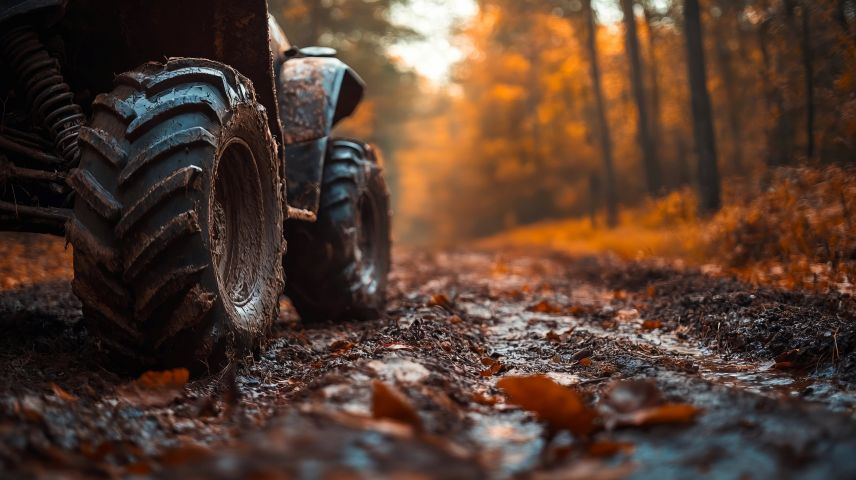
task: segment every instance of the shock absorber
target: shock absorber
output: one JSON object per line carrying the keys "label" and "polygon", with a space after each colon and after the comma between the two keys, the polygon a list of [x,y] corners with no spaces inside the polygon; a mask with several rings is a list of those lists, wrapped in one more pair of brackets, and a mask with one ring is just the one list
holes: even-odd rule
{"label": "shock absorber", "polygon": [[36,33],[28,26],[19,26],[0,35],[0,53],[23,87],[25,96],[36,123],[50,133],[56,148],[68,168],[75,167],[79,160],[79,150],[77,142],[80,127],[84,121],[85,117],[80,106],[74,103],[74,94],[61,75],[58,61],[50,55]]}

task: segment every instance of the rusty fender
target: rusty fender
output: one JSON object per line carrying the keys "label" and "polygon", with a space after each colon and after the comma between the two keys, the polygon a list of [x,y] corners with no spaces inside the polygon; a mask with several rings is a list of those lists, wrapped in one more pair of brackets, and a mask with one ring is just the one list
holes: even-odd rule
{"label": "rusty fender", "polygon": [[280,69],[277,84],[280,119],[282,123],[285,152],[288,206],[314,213],[318,211],[324,159],[331,130],[338,122],[352,114],[363,97],[364,85],[362,80],[351,68],[336,58],[324,57],[302,57],[286,60]]}

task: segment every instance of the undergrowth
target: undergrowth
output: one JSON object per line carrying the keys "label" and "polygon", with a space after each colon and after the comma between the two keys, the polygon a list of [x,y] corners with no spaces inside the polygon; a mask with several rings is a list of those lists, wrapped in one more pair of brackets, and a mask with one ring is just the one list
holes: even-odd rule
{"label": "undergrowth", "polygon": [[636,208],[624,209],[620,215],[620,225],[613,229],[605,228],[602,217],[594,224],[587,218],[545,222],[512,230],[479,242],[485,246],[541,246],[576,254],[612,253],[627,259],[667,259],[677,264],[700,267],[707,271],[729,273],[756,283],[821,291],[835,290],[852,294],[856,263],[856,169],[832,166],[821,168],[783,168],[772,172],[765,181],[766,187],[741,185],[726,187],[725,206],[713,218],[701,219],[696,216],[696,201],[691,189],[682,189]]}

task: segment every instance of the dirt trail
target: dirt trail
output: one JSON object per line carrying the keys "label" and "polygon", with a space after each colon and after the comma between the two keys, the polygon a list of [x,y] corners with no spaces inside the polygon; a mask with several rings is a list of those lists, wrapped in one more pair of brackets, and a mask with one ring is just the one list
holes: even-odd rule
{"label": "dirt trail", "polygon": [[[713,473],[724,478],[853,478],[856,474],[856,390],[854,386],[854,300],[848,297],[778,292],[657,265],[628,264],[605,258],[572,259],[557,255],[514,252],[452,252],[433,254],[398,251],[387,318],[370,323],[302,326],[285,300],[274,338],[257,358],[234,364],[221,373],[192,381],[164,399],[130,393],[129,379],[100,367],[97,349],[80,322],[79,306],[64,278],[38,277],[39,284],[0,291],[0,355],[5,368],[0,371],[0,477],[119,477],[138,474],[164,478],[231,478],[256,474],[264,478],[345,478],[412,473],[439,478],[683,478]],[[600,429],[587,443],[564,432],[547,443],[543,424],[507,401],[495,382],[506,376],[540,373],[586,394],[588,403],[602,409],[609,391],[629,379],[643,380],[666,401],[687,403],[703,409],[695,421],[685,424]],[[421,432],[395,422],[371,419],[374,380],[397,386],[420,416]]]}

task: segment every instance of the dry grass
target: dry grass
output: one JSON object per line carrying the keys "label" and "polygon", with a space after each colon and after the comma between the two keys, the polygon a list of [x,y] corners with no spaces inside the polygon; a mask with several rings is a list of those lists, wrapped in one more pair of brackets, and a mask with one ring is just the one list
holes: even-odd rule
{"label": "dry grass", "polygon": [[756,283],[772,284],[786,288],[802,288],[820,291],[837,290],[852,294],[856,263],[856,170],[838,167],[780,169],[770,176],[769,187],[748,196],[748,190],[728,193],[727,198],[754,197],[751,201],[729,200],[719,214],[708,220],[699,220],[695,214],[695,198],[690,190],[682,190],[637,208],[621,211],[621,225],[613,230],[593,226],[588,218],[546,222],[516,229],[479,242],[484,246],[545,247],[574,254],[596,254],[609,252],[626,259],[657,258],[732,274]]}

